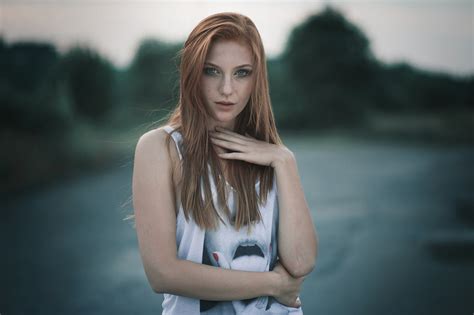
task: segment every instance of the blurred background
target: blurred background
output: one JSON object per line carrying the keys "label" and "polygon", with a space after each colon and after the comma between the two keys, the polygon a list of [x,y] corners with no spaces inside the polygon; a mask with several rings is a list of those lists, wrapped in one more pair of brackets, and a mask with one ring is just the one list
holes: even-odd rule
{"label": "blurred background", "polygon": [[286,145],[295,153],[306,196],[320,240],[317,267],[305,281],[301,295],[304,314],[471,314],[474,310],[474,75],[474,3],[470,1],[256,1],[48,0],[0,1],[0,172],[1,176],[0,265],[0,314],[161,314],[162,296],[154,293],[148,285],[140,259],[133,222],[123,219],[132,213],[131,186],[134,147],[140,135],[159,125],[176,104],[179,91],[178,52],[191,30],[205,17],[216,12],[235,11],[249,16],[259,29],[267,54],[271,97],[278,128]]}

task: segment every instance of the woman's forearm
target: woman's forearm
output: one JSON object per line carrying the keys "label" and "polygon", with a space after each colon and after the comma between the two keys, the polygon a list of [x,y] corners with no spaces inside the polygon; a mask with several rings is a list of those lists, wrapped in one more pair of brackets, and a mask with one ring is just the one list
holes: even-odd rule
{"label": "woman's forearm", "polygon": [[279,210],[278,250],[281,261],[293,277],[301,277],[310,273],[314,268],[317,255],[318,243],[318,239],[307,202],[306,202],[302,186],[297,167],[296,159],[293,154],[286,154],[282,159],[275,163],[275,171],[277,179]]}
{"label": "woman's forearm", "polygon": [[276,274],[270,271],[262,272],[241,271],[228,269],[201,264],[186,260],[178,260],[161,275],[159,283],[156,283],[154,290],[158,293],[165,293],[184,296],[199,299],[219,301],[226,301],[248,299],[263,296],[274,296],[278,287],[278,279]]}

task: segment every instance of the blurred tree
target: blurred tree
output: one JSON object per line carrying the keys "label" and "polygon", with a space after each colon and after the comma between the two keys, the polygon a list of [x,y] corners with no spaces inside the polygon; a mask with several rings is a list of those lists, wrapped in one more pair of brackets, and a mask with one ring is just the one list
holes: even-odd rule
{"label": "blurred tree", "polygon": [[45,73],[49,72],[59,58],[58,54],[54,46],[50,44],[41,43],[19,42],[15,43],[8,47],[2,39],[0,42],[0,51],[1,55],[0,62],[0,78],[3,86],[7,86],[20,92],[33,93],[39,88],[45,77]]}
{"label": "blurred tree", "polygon": [[392,113],[396,112],[400,113],[413,111],[423,100],[422,90],[416,89],[416,83],[420,78],[419,74],[416,69],[409,64],[403,62],[391,65],[380,64],[380,70],[377,77],[377,87],[375,90],[375,98],[377,105],[377,109],[382,112],[388,113]]}
{"label": "blurred tree", "polygon": [[58,84],[58,87],[68,89],[65,91],[59,91],[60,95],[67,95],[70,99],[74,112],[80,116],[94,122],[102,122],[116,105],[117,99],[117,88],[116,83],[115,70],[112,64],[90,48],[78,47],[74,47],[64,55],[59,66],[59,72],[58,79],[65,82]]}
{"label": "blurred tree", "polygon": [[144,110],[159,110],[163,109],[168,110],[172,108],[176,103],[178,95],[179,76],[176,61],[177,53],[183,44],[176,44],[172,45],[150,38],[141,41],[138,49],[129,67],[126,80],[125,80],[129,98],[128,102],[130,103],[132,107]]}
{"label": "blurred tree", "polygon": [[474,104],[469,101],[469,93],[471,96],[471,100],[474,90],[469,88],[469,81],[472,88],[472,79],[460,77],[457,78],[445,73],[441,73],[425,70],[417,69],[417,79],[415,82],[413,89],[419,90],[423,94],[423,98],[419,103],[417,107],[424,111],[437,112],[448,110],[450,111],[462,108],[467,108],[474,109]]}
{"label": "blurred tree", "polygon": [[294,116],[291,127],[306,128],[313,128],[330,127],[340,124],[348,125],[360,122],[364,117],[364,109],[369,106],[377,67],[377,63],[369,48],[369,41],[361,31],[354,25],[350,23],[336,10],[328,6],[321,12],[310,17],[303,23],[294,29],[289,38],[287,46],[282,56],[282,61],[288,73],[284,78],[287,88],[285,92],[290,95],[286,99],[292,103],[280,104],[282,106],[290,106],[291,110],[288,114]]}
{"label": "blurred tree", "polygon": [[403,62],[388,65],[384,64],[380,64],[380,69],[377,76],[377,87],[375,90],[375,98],[378,110],[383,112],[398,113],[420,113],[424,112],[437,113],[462,109],[473,109],[473,77],[454,77],[445,73],[438,73],[430,71],[418,69],[407,63]]}
{"label": "blurred tree", "polygon": [[11,129],[35,132],[49,132],[64,127],[63,115],[57,105],[55,98],[48,98],[48,95],[54,94],[54,88],[52,84],[54,73],[60,57],[54,46],[50,44],[29,42],[19,42],[8,45],[0,38],[0,121],[3,129]]}

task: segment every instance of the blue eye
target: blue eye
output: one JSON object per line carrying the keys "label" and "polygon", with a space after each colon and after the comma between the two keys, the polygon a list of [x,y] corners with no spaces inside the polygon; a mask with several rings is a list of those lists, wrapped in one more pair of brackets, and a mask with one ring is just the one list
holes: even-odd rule
{"label": "blue eye", "polygon": [[213,75],[215,70],[216,72],[217,70],[217,69],[209,67],[205,67],[204,70],[204,74],[209,75]]}
{"label": "blue eye", "polygon": [[236,72],[240,73],[239,72],[243,74],[239,76],[242,76],[240,77],[244,76],[248,76],[250,75],[252,71],[247,69],[241,69]]}
{"label": "blue eye", "polygon": [[[212,76],[217,75],[219,72],[219,70],[215,68],[211,67],[204,67],[203,71],[205,75]],[[250,69],[238,69],[236,73],[238,77],[244,77],[249,76],[252,72],[252,70]]]}

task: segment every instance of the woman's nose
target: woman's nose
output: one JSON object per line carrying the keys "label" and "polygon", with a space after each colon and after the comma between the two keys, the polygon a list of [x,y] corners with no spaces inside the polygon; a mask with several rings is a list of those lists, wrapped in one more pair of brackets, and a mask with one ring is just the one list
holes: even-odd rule
{"label": "woman's nose", "polygon": [[228,95],[232,94],[233,88],[232,78],[224,77],[222,80],[220,87],[220,92],[224,95]]}

